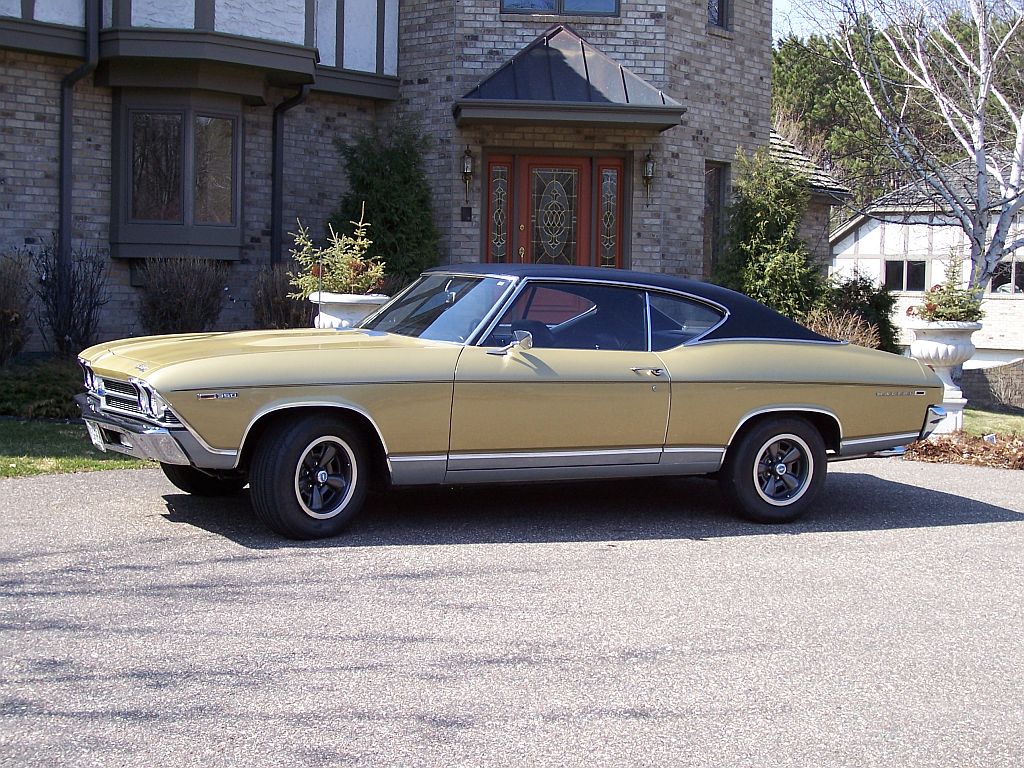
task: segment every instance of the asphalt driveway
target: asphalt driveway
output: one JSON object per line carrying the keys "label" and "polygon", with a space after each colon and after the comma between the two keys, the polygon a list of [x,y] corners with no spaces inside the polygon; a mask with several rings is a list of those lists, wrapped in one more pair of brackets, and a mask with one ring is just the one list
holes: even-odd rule
{"label": "asphalt driveway", "polygon": [[896,461],[864,461],[832,466],[820,510],[798,525],[765,528],[726,517],[714,483],[693,479],[574,485],[401,491],[374,500],[346,538],[301,545],[268,535],[250,513],[245,496],[212,502],[180,494],[156,470],[120,471],[0,481],[0,621],[0,763],[5,765],[200,766],[280,765],[505,766],[1020,766],[1024,756],[1024,473]]}

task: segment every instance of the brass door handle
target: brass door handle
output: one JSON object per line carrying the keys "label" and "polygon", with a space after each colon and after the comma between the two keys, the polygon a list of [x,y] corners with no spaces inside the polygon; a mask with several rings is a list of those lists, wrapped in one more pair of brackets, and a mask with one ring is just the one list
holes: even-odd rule
{"label": "brass door handle", "polygon": [[521,246],[518,250],[518,256],[521,263],[525,262],[525,247]]}

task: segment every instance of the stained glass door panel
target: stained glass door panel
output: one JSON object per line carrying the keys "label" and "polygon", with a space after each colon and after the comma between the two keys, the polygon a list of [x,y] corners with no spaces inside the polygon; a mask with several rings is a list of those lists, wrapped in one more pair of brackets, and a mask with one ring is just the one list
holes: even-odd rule
{"label": "stained glass door panel", "polygon": [[521,158],[518,164],[520,177],[518,260],[523,262],[577,265],[589,263],[590,255],[591,161],[584,158]]}

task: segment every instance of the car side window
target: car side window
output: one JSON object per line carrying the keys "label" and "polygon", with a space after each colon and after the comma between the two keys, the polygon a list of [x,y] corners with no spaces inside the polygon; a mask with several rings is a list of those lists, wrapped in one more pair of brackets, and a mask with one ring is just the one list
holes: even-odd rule
{"label": "car side window", "polygon": [[646,302],[643,291],[602,285],[565,283],[537,283],[526,286],[508,311],[502,316],[494,330],[484,342],[483,346],[502,346],[510,341],[515,330],[525,330],[531,333],[535,348],[637,350],[647,350]]}
{"label": "car side window", "polygon": [[659,351],[678,346],[701,335],[720,322],[723,316],[722,312],[708,305],[679,296],[650,293],[652,351]]}

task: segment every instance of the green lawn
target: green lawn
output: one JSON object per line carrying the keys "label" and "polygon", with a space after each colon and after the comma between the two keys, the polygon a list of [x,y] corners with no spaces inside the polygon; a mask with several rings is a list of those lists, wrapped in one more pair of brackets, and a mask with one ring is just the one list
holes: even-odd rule
{"label": "green lawn", "polygon": [[102,453],[92,447],[84,425],[42,421],[0,420],[0,477],[17,477],[46,474],[114,469],[137,468],[156,465],[152,462],[130,459],[120,454]]}
{"label": "green lawn", "polygon": [[1013,435],[1024,437],[1024,416],[975,410],[965,408],[964,415],[964,432],[970,435],[980,437],[989,434],[995,434],[1005,437]]}

